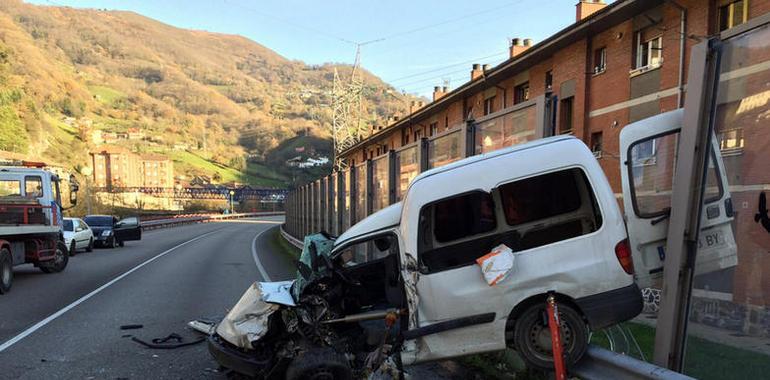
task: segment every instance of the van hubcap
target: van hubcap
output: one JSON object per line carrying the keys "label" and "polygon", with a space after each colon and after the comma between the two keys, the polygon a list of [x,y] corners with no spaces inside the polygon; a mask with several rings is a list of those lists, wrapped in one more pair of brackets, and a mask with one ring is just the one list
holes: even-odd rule
{"label": "van hubcap", "polygon": [[[529,335],[529,343],[533,351],[539,356],[548,360],[551,360],[552,356],[552,345],[550,329],[547,323],[544,324],[536,322],[531,327]],[[572,342],[572,332],[568,324],[560,317],[560,324],[561,340],[564,347],[565,351],[569,350]]]}

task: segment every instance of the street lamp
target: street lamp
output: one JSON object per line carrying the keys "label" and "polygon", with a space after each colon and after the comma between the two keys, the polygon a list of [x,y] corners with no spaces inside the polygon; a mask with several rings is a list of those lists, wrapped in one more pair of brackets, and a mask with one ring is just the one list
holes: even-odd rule
{"label": "street lamp", "polygon": [[234,212],[234,206],[233,199],[235,192],[234,190],[230,190],[229,193],[230,210],[230,214],[233,214]]}

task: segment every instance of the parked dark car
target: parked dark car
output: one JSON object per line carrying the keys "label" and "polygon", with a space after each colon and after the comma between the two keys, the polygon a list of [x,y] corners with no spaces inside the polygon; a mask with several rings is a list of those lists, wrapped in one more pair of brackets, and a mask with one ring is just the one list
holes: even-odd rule
{"label": "parked dark car", "polygon": [[117,217],[108,215],[89,215],[82,219],[90,226],[94,236],[94,244],[114,248],[118,246],[124,246],[125,241],[141,240],[141,229],[138,217],[129,217],[119,220]]}

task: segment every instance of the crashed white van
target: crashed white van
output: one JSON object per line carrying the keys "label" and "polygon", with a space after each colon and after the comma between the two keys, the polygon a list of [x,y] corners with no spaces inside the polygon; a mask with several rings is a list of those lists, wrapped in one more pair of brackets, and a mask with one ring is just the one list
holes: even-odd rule
{"label": "crashed white van", "polygon": [[[656,253],[665,239],[666,207],[670,207],[670,194],[663,185],[671,182],[673,163],[670,144],[655,139],[674,139],[681,121],[681,111],[650,119],[652,124],[628,125],[621,136],[624,188],[629,224],[640,231],[631,247],[618,201],[595,157],[582,141],[570,136],[552,137],[469,158],[423,173],[413,180],[403,201],[367,217],[336,238],[321,234],[307,236],[295,281],[282,283],[256,283],[217,327],[209,342],[210,352],[222,366],[243,374],[264,378],[358,378],[420,362],[514,348],[531,367],[552,368],[551,340],[545,314],[547,295],[555,293],[568,364],[579,360],[586,349],[590,330],[597,330],[635,317],[642,309],[642,295],[633,275],[636,262],[643,270],[640,280],[648,284],[660,270],[664,256]],[[709,227],[722,245],[710,248],[717,253],[707,261],[716,268],[734,265],[734,243],[729,228],[729,197],[717,164],[709,199],[718,210],[710,213]],[[488,265],[479,259],[500,248],[514,253],[492,285],[485,276]]]}

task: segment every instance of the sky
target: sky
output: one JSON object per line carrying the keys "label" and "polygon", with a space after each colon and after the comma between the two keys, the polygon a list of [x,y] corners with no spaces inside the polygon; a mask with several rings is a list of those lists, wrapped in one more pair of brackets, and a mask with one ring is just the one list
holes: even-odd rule
{"label": "sky", "polygon": [[455,88],[469,80],[471,63],[496,64],[507,59],[509,38],[532,38],[536,44],[574,22],[576,0],[488,0],[483,2],[462,0],[178,0],[25,0],[30,3],[45,5],[64,5],[73,7],[129,10],[177,27],[241,35],[257,42],[288,58],[316,65],[327,62],[354,63],[356,44],[361,44],[361,62],[363,67],[402,91],[429,97],[433,87],[448,81],[450,88]]}

